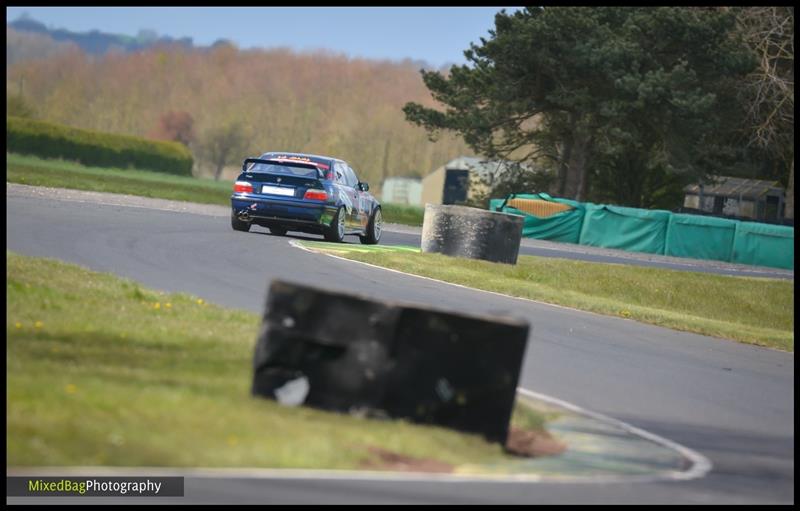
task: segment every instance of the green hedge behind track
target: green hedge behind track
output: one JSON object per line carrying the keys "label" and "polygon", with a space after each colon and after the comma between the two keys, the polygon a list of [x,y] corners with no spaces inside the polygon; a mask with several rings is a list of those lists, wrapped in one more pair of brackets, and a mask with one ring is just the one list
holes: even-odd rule
{"label": "green hedge behind track", "polygon": [[189,149],[177,142],[155,141],[138,137],[91,131],[48,122],[7,116],[7,151],[38,156],[45,158],[59,158],[77,161],[85,165],[124,168],[130,167],[178,175],[191,176],[193,159]]}

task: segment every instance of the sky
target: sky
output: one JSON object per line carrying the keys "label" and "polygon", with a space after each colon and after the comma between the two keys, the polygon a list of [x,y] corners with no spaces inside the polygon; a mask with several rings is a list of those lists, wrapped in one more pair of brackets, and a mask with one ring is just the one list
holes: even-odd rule
{"label": "sky", "polygon": [[[494,15],[503,7],[213,7],[7,7],[7,22],[15,20],[26,12],[34,19],[43,23],[52,29],[61,28],[77,32],[98,31],[134,36],[143,28],[175,38],[191,37],[195,45],[207,46],[219,39],[229,39],[244,49],[255,48],[288,47],[298,51],[325,49],[359,58],[402,60],[406,58],[425,61],[434,66],[466,63],[463,53],[471,42],[479,43],[481,37],[489,38],[488,31],[494,27]],[[506,7],[512,13],[520,7]]]}

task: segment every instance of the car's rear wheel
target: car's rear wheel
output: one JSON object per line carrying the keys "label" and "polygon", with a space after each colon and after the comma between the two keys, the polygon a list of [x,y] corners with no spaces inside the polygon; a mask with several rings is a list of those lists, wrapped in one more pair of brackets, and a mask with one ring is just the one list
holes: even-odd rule
{"label": "car's rear wheel", "polygon": [[346,213],[344,207],[340,207],[337,212],[330,226],[326,230],[324,236],[327,241],[339,243],[343,241],[344,237]]}
{"label": "car's rear wheel", "polygon": [[287,234],[288,229],[281,227],[275,226],[277,227],[268,227],[269,230],[271,234],[279,236],[283,236]]}
{"label": "car's rear wheel", "polygon": [[239,231],[248,232],[250,228],[251,224],[249,222],[245,222],[238,219],[232,212],[231,217],[231,223],[233,230]]}
{"label": "car's rear wheel", "polygon": [[379,243],[382,231],[382,215],[380,207],[376,207],[372,214],[368,223],[366,235],[360,236],[359,237],[362,244],[375,244]]}

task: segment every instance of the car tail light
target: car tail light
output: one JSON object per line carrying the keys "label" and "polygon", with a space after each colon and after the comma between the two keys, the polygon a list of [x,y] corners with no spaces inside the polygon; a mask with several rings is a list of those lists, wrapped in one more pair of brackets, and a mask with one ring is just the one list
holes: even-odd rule
{"label": "car tail light", "polygon": [[327,200],[327,194],[324,190],[310,189],[305,192],[304,199],[319,200],[323,200],[321,201]]}
{"label": "car tail light", "polygon": [[242,181],[236,181],[233,188],[234,192],[245,193],[253,193],[253,187],[251,183]]}

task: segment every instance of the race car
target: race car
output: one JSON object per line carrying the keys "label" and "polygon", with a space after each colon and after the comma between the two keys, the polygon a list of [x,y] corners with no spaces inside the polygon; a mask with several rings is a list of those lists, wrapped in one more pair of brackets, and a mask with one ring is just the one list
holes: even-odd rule
{"label": "race car", "polygon": [[368,192],[368,183],[359,181],[355,172],[347,162],[336,158],[300,153],[267,152],[256,158],[245,158],[241,173],[235,181],[231,198],[231,225],[234,230],[247,232],[253,224],[265,227],[274,235],[285,235],[289,230],[324,235],[325,239],[332,242],[342,242],[345,235],[358,235],[362,244],[377,244],[380,240],[382,228],[381,204]]}

